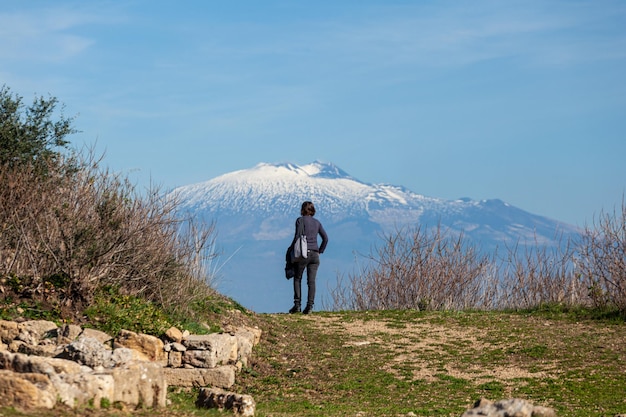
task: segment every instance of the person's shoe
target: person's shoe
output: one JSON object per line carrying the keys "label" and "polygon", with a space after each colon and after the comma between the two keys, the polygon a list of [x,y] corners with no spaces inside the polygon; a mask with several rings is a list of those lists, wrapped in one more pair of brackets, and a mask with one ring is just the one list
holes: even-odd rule
{"label": "person's shoe", "polygon": [[300,305],[296,304],[294,304],[294,306],[289,310],[289,314],[301,313],[300,312]]}
{"label": "person's shoe", "polygon": [[303,311],[301,312],[304,314],[308,314],[312,311],[313,307],[313,305],[307,305]]}

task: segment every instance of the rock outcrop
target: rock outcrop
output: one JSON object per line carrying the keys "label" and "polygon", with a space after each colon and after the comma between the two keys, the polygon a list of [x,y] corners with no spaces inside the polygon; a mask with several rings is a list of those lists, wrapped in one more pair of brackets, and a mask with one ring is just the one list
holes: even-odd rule
{"label": "rock outcrop", "polygon": [[[234,385],[236,372],[246,365],[254,345],[260,341],[261,331],[253,328],[239,328],[227,333],[216,333],[205,335],[193,335],[171,327],[161,339],[154,336],[123,330],[114,338],[102,332],[73,325],[56,326],[53,322],[41,320],[15,322],[0,320],[0,406],[15,407],[19,409],[52,408],[59,403],[72,407],[88,406],[97,408],[119,402],[127,407],[159,408],[167,405],[167,386],[205,387],[221,393]],[[220,409],[229,408],[236,414],[250,416],[254,415],[255,401],[248,397],[230,393],[227,401],[212,401],[202,397],[197,400],[203,407],[211,404]]]}

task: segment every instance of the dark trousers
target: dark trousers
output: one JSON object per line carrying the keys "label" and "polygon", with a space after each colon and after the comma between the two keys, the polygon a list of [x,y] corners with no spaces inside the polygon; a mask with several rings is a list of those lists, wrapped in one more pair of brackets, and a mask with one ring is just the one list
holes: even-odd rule
{"label": "dark trousers", "polygon": [[307,274],[307,284],[308,288],[307,301],[307,305],[313,305],[314,303],[316,288],[316,277],[320,261],[319,253],[315,251],[309,251],[306,259],[298,262],[293,282],[294,288],[294,304],[301,305],[301,284],[304,271],[306,268]]}

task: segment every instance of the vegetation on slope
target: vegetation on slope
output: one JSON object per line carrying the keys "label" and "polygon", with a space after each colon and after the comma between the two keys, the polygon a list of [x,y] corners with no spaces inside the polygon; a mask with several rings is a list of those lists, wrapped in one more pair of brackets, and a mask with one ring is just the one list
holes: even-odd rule
{"label": "vegetation on slope", "polygon": [[176,214],[177,200],[164,198],[157,188],[140,194],[126,178],[102,168],[91,152],[69,151],[66,136],[74,132],[69,118],[55,119],[56,99],[37,98],[32,106],[26,107],[19,96],[13,96],[7,87],[0,89],[0,202],[0,317],[20,316],[78,323],[88,321],[107,330],[119,330],[119,324],[109,316],[117,311],[133,313],[131,317],[141,317],[129,328],[157,333],[164,331],[170,323],[203,320],[202,313],[226,301],[211,288],[208,268],[215,258],[213,225],[197,225],[190,219],[180,219]]}
{"label": "vegetation on slope", "polygon": [[[523,398],[535,404],[554,408],[559,416],[613,416],[626,410],[626,376],[623,365],[626,360],[626,324],[619,318],[599,318],[584,310],[568,311],[552,310],[521,312],[450,312],[384,311],[316,313],[308,316],[281,314],[255,316],[254,320],[265,332],[248,366],[239,374],[233,391],[252,395],[257,402],[257,417],[301,416],[306,417],[385,416],[459,416],[478,399]],[[166,417],[199,417],[228,415],[214,410],[195,409],[195,390],[172,389],[169,394],[172,404],[167,410],[159,410],[159,415]],[[148,416],[155,412],[147,410],[120,410],[113,407],[107,410],[60,410],[24,413],[7,410],[0,411],[5,417],[86,415],[95,417]]]}

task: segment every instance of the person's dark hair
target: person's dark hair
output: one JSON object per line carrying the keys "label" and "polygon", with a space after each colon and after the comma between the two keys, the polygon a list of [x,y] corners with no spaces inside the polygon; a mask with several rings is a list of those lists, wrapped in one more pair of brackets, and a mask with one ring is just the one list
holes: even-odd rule
{"label": "person's dark hair", "polygon": [[314,205],[311,201],[306,201],[302,204],[301,209],[301,215],[304,216],[308,215],[313,216],[314,216],[316,211]]}

